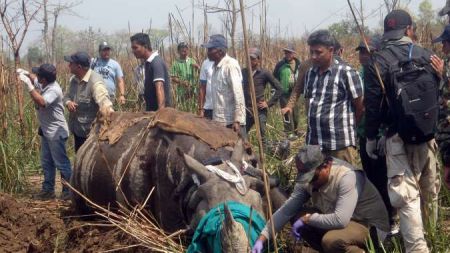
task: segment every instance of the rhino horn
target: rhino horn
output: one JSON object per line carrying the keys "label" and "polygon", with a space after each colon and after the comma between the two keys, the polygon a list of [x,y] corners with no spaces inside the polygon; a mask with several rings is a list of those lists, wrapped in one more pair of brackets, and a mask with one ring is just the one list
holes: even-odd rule
{"label": "rhino horn", "polygon": [[239,139],[236,143],[234,147],[234,149],[232,153],[231,160],[234,164],[239,165],[241,164],[245,150],[243,141],[240,137]]}
{"label": "rhino horn", "polygon": [[207,170],[205,166],[192,157],[184,153],[182,153],[183,158],[186,165],[189,170],[197,175],[201,183],[203,183],[207,181],[211,176]]}
{"label": "rhino horn", "polygon": [[238,222],[234,220],[233,216],[226,203],[224,205],[224,212],[225,218],[223,222],[221,237],[222,248],[223,252],[244,253],[249,252],[248,245],[250,244],[243,226]]}

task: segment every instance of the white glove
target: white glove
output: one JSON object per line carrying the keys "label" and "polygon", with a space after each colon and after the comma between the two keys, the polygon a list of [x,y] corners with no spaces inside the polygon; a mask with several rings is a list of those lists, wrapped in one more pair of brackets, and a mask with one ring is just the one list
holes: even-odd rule
{"label": "white glove", "polygon": [[32,83],[30,78],[24,74],[22,73],[20,74],[19,75],[19,79],[24,83],[26,88],[27,88],[28,92],[30,92],[35,89],[35,87]]}
{"label": "white glove", "polygon": [[16,73],[19,74],[29,75],[29,72],[28,71],[21,68],[17,68],[19,69],[16,69]]}
{"label": "white glove", "polygon": [[377,143],[376,139],[370,140],[371,139],[367,139],[366,142],[366,151],[369,157],[373,159],[377,159],[378,157],[375,152],[376,152],[377,148]]}
{"label": "white glove", "polygon": [[386,145],[386,138],[384,135],[378,140],[377,145],[378,154],[382,156],[384,156],[387,154],[385,153],[386,147],[385,149]]}

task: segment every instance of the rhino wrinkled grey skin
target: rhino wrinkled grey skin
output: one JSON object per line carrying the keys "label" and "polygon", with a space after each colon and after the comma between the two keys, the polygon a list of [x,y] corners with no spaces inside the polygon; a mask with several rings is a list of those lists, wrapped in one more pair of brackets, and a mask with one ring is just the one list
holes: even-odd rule
{"label": "rhino wrinkled grey skin", "polygon": [[[245,194],[239,193],[235,185],[208,171],[201,161],[213,158],[217,161],[231,161],[237,168],[241,168],[243,160],[250,164],[255,163],[253,155],[248,153],[244,148],[241,140],[236,141],[235,146],[224,146],[213,150],[208,144],[192,136],[164,130],[158,127],[148,128],[150,120],[140,120],[126,128],[117,142],[111,145],[106,141],[99,141],[99,124],[95,125],[86,143],[78,150],[71,181],[72,186],[97,204],[114,207],[117,202],[134,205],[143,203],[151,190],[155,189],[145,208],[155,217],[157,221],[167,232],[171,232],[188,227],[195,229],[200,219],[212,208],[223,202],[231,200],[251,206],[263,215],[262,186],[262,181],[254,177],[244,176],[248,189]],[[248,252],[248,239],[241,224],[233,220],[232,216],[226,212],[222,230],[222,244],[225,252]],[[77,210],[81,212],[89,211],[82,198],[74,193],[73,201]],[[117,118],[111,124],[118,124],[122,122],[130,122],[136,117],[130,113],[112,116]],[[234,172],[227,163],[220,163],[217,167],[231,174]],[[217,136],[231,130],[217,125]],[[194,119],[192,123],[195,130],[198,121],[203,119]],[[123,176],[119,189],[115,191],[118,183]]]}

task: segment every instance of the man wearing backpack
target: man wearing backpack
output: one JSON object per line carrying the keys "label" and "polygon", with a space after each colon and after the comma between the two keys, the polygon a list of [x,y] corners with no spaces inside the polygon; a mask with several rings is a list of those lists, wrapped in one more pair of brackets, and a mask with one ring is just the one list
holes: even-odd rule
{"label": "man wearing backpack", "polygon": [[[412,20],[409,14],[402,10],[394,10],[385,17],[382,49],[374,55],[374,63],[369,68],[364,81],[367,92],[365,93],[367,153],[371,158],[376,158],[376,137],[381,123],[387,126],[385,146],[388,182],[388,192],[392,206],[398,209],[400,220],[400,230],[405,244],[406,252],[429,252],[424,236],[421,207],[421,199],[424,205],[424,218],[432,220],[431,228],[437,217],[437,199],[439,188],[436,156],[437,150],[434,134],[437,121],[438,107],[438,90],[439,78],[429,62],[432,53],[414,44],[407,35],[412,28]],[[377,78],[377,70],[381,78]]]}

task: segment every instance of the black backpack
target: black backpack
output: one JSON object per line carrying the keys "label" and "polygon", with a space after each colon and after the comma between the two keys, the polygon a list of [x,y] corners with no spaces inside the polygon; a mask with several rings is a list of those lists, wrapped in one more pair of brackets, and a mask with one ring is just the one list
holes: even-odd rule
{"label": "black backpack", "polygon": [[397,124],[397,131],[404,142],[415,144],[426,142],[434,138],[438,118],[439,106],[438,100],[439,88],[439,80],[431,66],[429,61],[430,53],[423,48],[409,44],[407,58],[398,46],[389,46],[382,50],[379,54],[386,59],[389,64],[387,76],[392,89],[386,91],[390,94],[389,105],[389,110],[391,110],[396,118]]}

